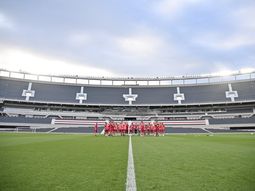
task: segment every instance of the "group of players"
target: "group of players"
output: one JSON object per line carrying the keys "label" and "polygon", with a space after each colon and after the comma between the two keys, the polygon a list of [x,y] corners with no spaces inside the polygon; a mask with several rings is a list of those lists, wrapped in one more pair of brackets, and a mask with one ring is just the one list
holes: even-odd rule
{"label": "group of players", "polygon": [[150,122],[144,123],[146,122],[133,122],[130,124],[129,124],[126,122],[116,122],[112,121],[110,122],[105,124],[104,129],[104,135],[107,136],[113,136],[117,134],[123,136],[127,134],[136,134],[142,136],[148,135],[152,135],[157,136],[166,134],[165,133],[165,125],[161,122]]}

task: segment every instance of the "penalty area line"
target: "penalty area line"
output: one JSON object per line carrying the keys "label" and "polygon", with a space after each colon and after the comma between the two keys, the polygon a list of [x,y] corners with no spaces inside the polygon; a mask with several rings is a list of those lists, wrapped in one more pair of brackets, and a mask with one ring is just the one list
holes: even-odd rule
{"label": "penalty area line", "polygon": [[135,191],[137,190],[136,185],[135,171],[134,167],[134,163],[132,147],[132,139],[130,134],[129,137],[129,143],[128,160],[127,172],[126,187],[126,191]]}
{"label": "penalty area line", "polygon": [[50,133],[58,129],[58,127],[57,127],[55,128],[54,128],[46,132],[46,133]]}

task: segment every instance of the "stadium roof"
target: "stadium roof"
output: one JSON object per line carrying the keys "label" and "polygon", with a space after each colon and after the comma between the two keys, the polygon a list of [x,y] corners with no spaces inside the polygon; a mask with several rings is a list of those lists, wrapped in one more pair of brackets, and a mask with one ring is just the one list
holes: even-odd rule
{"label": "stadium roof", "polygon": [[229,72],[225,72],[210,74],[193,75],[165,77],[102,77],[85,76],[73,75],[56,75],[34,74],[22,71],[11,71],[3,69],[0,69],[0,77],[17,78],[27,80],[33,80],[54,82],[67,83],[79,84],[102,85],[161,85],[167,85],[188,84],[211,83],[223,82],[226,81],[242,80],[246,80],[255,79],[255,70],[242,70]]}

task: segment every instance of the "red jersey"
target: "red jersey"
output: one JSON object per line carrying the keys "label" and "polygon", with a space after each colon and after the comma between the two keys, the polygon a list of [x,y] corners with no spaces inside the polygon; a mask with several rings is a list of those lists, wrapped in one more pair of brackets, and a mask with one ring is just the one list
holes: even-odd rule
{"label": "red jersey", "polygon": [[94,133],[98,133],[98,123],[95,123],[94,129]]}

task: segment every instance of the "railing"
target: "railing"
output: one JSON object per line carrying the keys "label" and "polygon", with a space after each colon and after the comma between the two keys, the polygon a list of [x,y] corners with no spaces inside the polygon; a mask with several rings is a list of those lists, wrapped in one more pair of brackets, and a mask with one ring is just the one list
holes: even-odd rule
{"label": "railing", "polygon": [[3,69],[0,69],[0,77],[15,78],[25,80],[33,80],[47,82],[61,83],[74,84],[95,85],[126,86],[163,86],[172,85],[207,84],[231,81],[248,80],[255,79],[255,71],[245,72],[238,71],[225,74],[215,74],[193,75],[180,76],[166,77],[147,77],[149,78],[135,77],[87,77],[67,75],[54,75],[32,74],[27,72],[19,71],[11,71]]}

